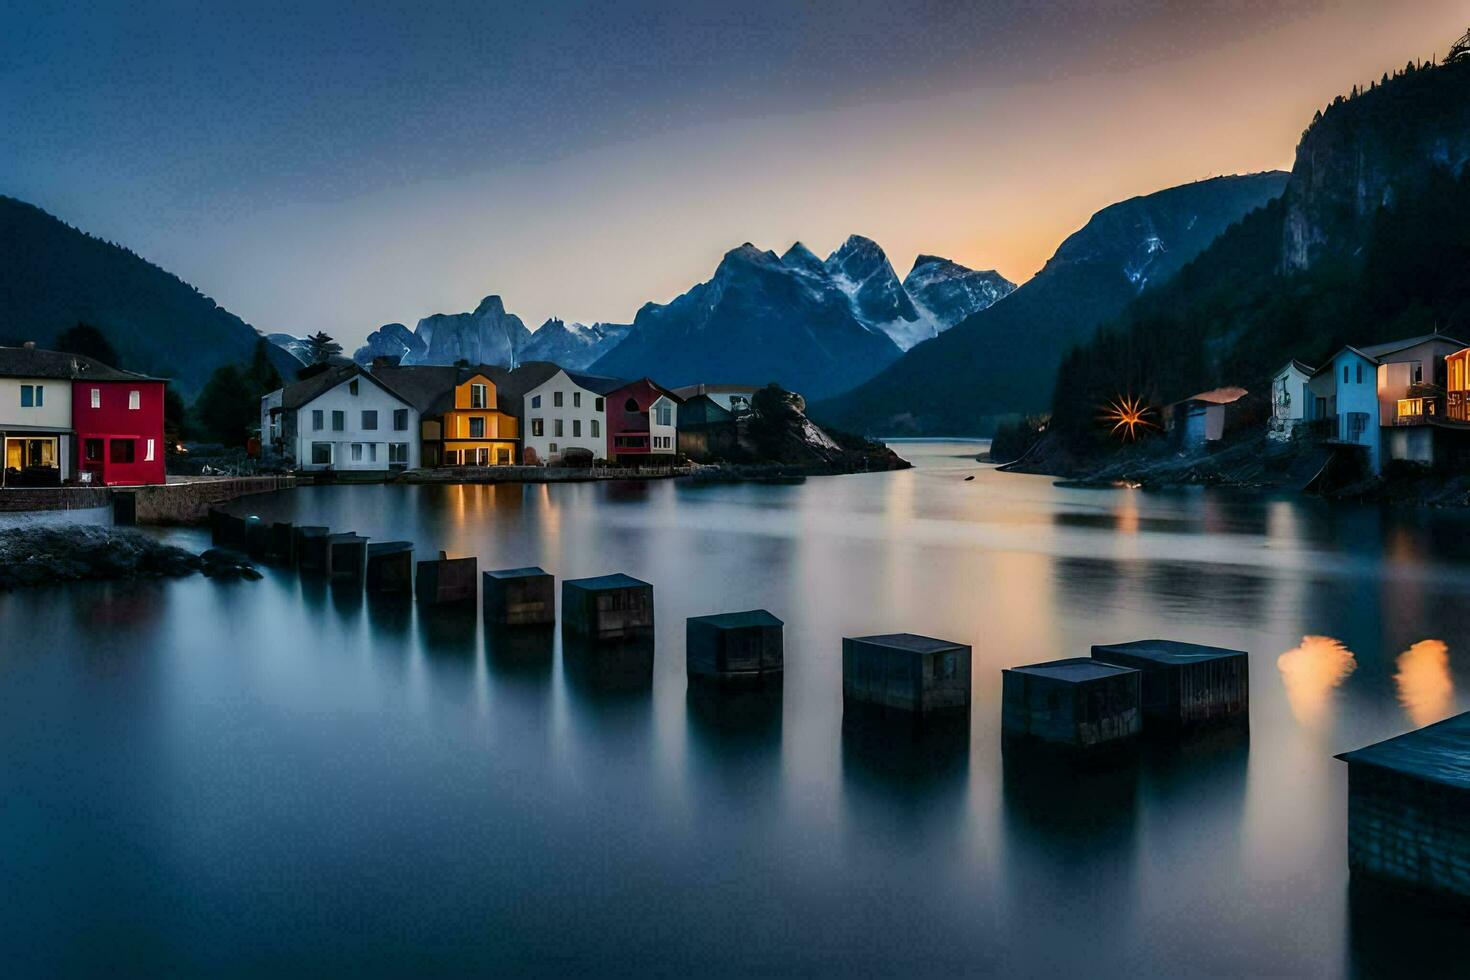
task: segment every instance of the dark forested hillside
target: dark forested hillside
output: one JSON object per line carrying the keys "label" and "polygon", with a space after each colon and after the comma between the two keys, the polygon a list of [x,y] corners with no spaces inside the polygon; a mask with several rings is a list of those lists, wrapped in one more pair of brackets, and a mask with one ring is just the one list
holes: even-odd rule
{"label": "dark forested hillside", "polygon": [[[116,351],[125,368],[173,379],[174,387],[187,397],[194,397],[218,366],[250,362],[258,335],[252,327],[185,282],[126,249],[77,230],[40,209],[10,197],[0,196],[0,343],[11,344],[33,340],[43,347],[54,342],[59,334],[81,322],[97,327]],[[270,345],[272,362],[283,375],[299,367],[287,353]]]}
{"label": "dark forested hillside", "polygon": [[1349,98],[1336,100],[1304,134],[1288,187],[1283,197],[1230,229],[1163,288],[1142,296],[1092,340],[1069,355],[1055,379],[1053,431],[1067,437],[1096,434],[1098,407],[1119,394],[1132,393],[1157,406],[1223,384],[1262,390],[1275,370],[1292,357],[1315,364],[1345,343],[1371,344],[1438,330],[1459,337],[1470,333],[1470,69],[1470,63],[1410,70]]}

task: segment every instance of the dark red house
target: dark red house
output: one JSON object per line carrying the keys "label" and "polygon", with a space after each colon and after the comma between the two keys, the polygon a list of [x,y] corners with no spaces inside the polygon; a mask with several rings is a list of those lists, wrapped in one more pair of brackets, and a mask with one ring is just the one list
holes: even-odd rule
{"label": "dark red house", "polygon": [[680,399],[671,392],[644,377],[608,393],[605,397],[607,428],[608,459],[614,461],[629,461],[658,456],[673,456],[677,451],[677,409]]}
{"label": "dark red house", "polygon": [[77,457],[76,478],[100,485],[130,485],[165,483],[164,406],[165,381],[112,369],[90,372],[83,369],[72,378],[72,419]]}

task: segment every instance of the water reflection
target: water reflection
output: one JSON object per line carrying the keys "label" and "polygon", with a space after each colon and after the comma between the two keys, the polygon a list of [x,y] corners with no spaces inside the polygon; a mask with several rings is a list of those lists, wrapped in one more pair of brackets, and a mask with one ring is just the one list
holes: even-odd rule
{"label": "water reflection", "polygon": [[487,662],[496,673],[503,676],[543,682],[550,681],[554,657],[555,631],[553,627],[492,627],[487,624],[485,628],[485,645]]}
{"label": "water reflection", "polygon": [[1410,719],[1417,726],[1425,726],[1448,717],[1455,709],[1455,692],[1451,675],[1448,646],[1440,640],[1424,640],[1414,644],[1396,658],[1397,672],[1394,677],[1399,699]]}
{"label": "water reflection", "polygon": [[1277,666],[1281,674],[1293,715],[1304,728],[1320,731],[1327,727],[1333,702],[1333,693],[1357,667],[1356,657],[1340,641],[1330,637],[1311,635],[1303,637],[1298,646],[1281,654],[1277,659]]}

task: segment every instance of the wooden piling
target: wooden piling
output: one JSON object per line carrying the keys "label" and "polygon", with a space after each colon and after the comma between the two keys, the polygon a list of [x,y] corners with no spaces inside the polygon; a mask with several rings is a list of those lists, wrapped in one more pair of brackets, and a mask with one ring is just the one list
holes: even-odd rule
{"label": "wooden piling", "polygon": [[688,618],[686,622],[686,669],[689,677],[725,683],[755,683],[780,682],[783,672],[783,622],[764,609]]}
{"label": "wooden piling", "polygon": [[432,605],[474,604],[476,598],[476,580],[477,558],[473,556],[464,558],[449,559],[446,552],[440,551],[437,559],[417,562],[416,594],[419,602]]}
{"label": "wooden piling", "polygon": [[603,576],[565,581],[562,590],[562,623],[564,631],[594,640],[621,640],[653,635],[654,623],[653,589],[650,584],[622,573]]}
{"label": "wooden piling", "polygon": [[1003,670],[1002,736],[1009,743],[1038,743],[1081,752],[1118,747],[1136,739],[1141,730],[1142,714],[1140,709],[1142,672],[1087,658],[1073,658]]}
{"label": "wooden piling", "polygon": [[368,592],[409,594],[413,593],[413,547],[410,542],[397,541],[393,542],[373,542],[368,545],[366,563],[366,588]]}
{"label": "wooden piling", "polygon": [[964,644],[911,634],[889,634],[843,639],[843,692],[845,701],[920,716],[968,713],[971,689],[971,648]]}
{"label": "wooden piling", "polygon": [[1092,646],[1092,657],[1097,660],[1142,671],[1142,709],[1146,734],[1216,722],[1244,723],[1248,721],[1249,703],[1248,656],[1246,652],[1175,641],[1154,639]]}
{"label": "wooden piling", "polygon": [[485,622],[493,626],[525,626],[554,624],[556,619],[555,596],[555,578],[541,568],[533,566],[520,568],[487,571],[482,574],[483,610]]}

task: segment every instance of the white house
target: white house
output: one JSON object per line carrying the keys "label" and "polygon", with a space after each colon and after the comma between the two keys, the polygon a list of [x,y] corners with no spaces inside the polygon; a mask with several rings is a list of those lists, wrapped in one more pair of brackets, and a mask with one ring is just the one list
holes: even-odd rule
{"label": "white house", "polygon": [[[1364,446],[1369,472],[1380,473],[1384,460],[1405,460],[1431,464],[1434,460],[1434,427],[1440,423],[1440,397],[1432,392],[1443,391],[1446,380],[1445,357],[1467,346],[1459,340],[1435,333],[1379,345],[1343,348],[1309,381],[1310,389],[1315,393],[1311,418],[1335,418],[1337,442]],[[1322,394],[1324,382],[1329,382],[1328,394]]]}
{"label": "white house", "polygon": [[262,397],[262,446],[290,466],[305,470],[337,470],[382,471],[420,466],[419,413],[409,402],[357,364],[339,366]]}
{"label": "white house", "polygon": [[4,444],[3,481],[27,471],[55,471],[56,480],[65,481],[72,477],[73,431],[70,355],[36,349],[32,343],[24,347],[0,348],[0,436]]}
{"label": "white house", "polygon": [[1276,372],[1272,379],[1271,392],[1271,415],[1268,422],[1268,437],[1278,442],[1290,439],[1299,423],[1309,419],[1312,396],[1309,384],[1317,369],[1293,359]]}
{"label": "white house", "polygon": [[608,458],[606,395],[625,384],[620,380],[560,370],[524,394],[522,401],[523,432],[522,437],[523,461],[545,464],[558,462],[569,448],[589,451],[595,459]]}

